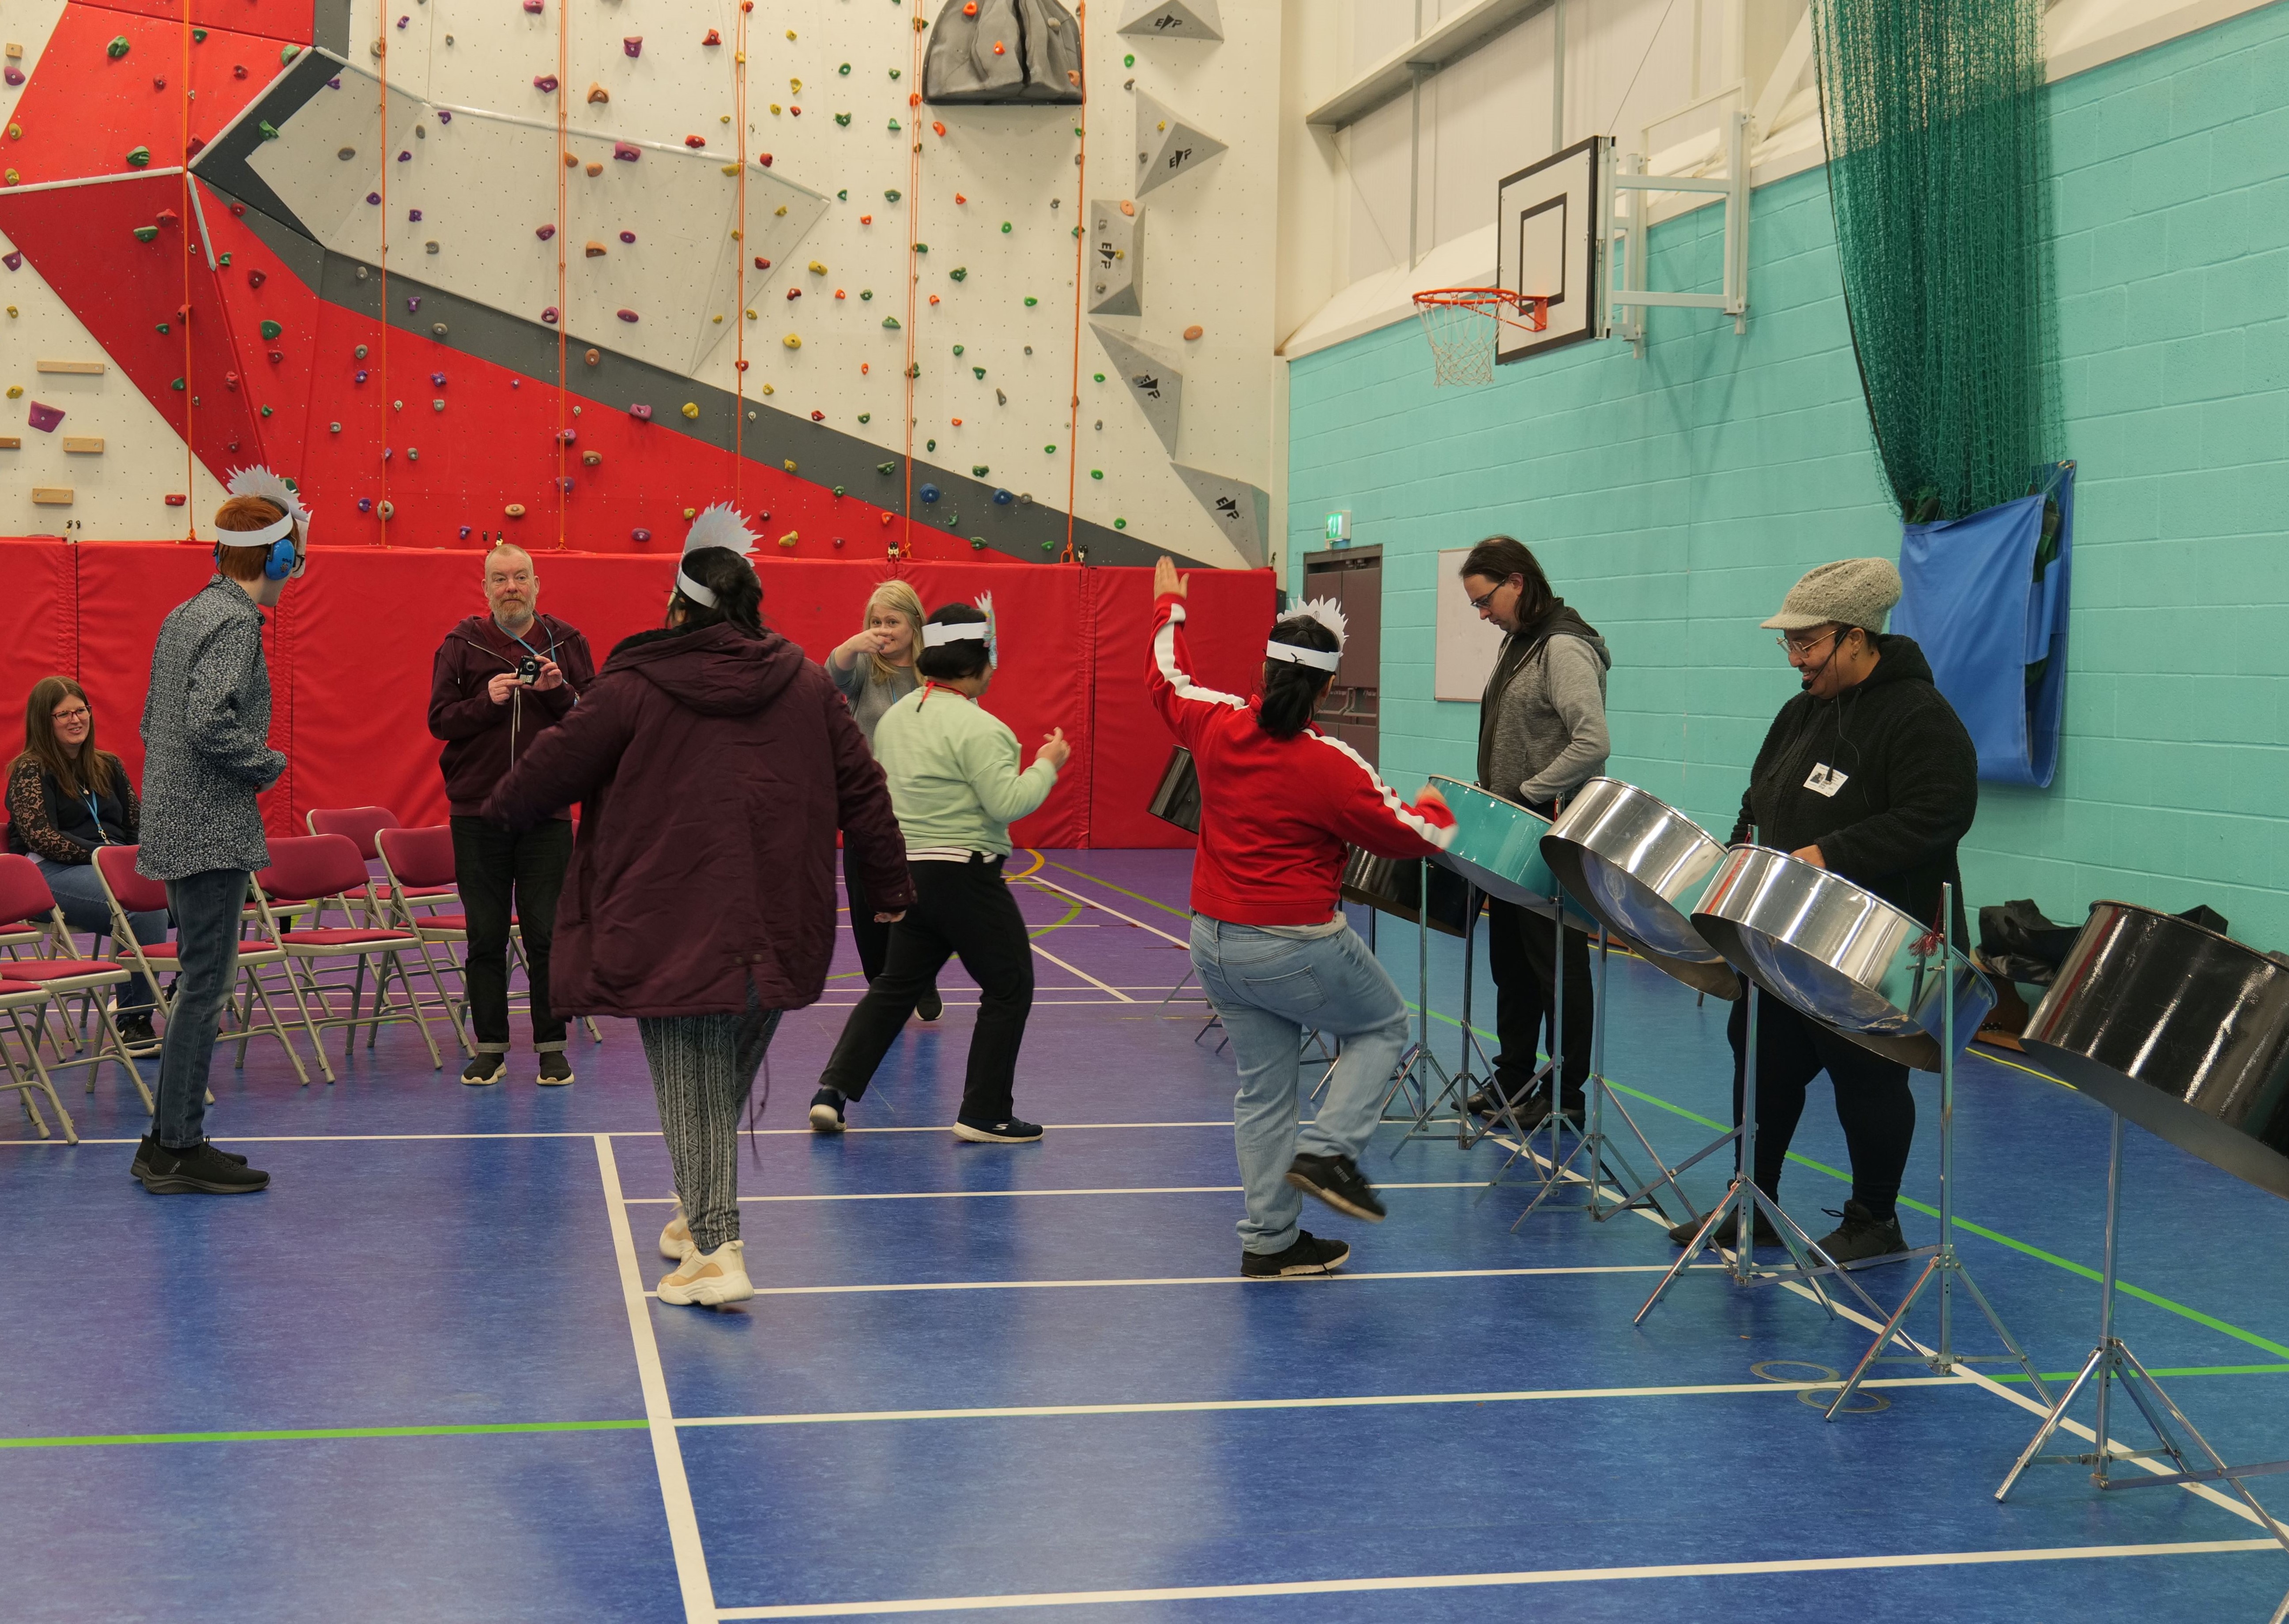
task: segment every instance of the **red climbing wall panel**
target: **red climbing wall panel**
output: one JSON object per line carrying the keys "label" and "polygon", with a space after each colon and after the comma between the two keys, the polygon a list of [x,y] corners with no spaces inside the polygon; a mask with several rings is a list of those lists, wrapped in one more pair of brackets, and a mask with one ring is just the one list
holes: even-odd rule
{"label": "red climbing wall panel", "polygon": [[[93,4],[68,4],[18,101],[10,122],[25,133],[0,143],[0,160],[27,184],[133,172],[126,155],[138,146],[148,148],[152,166],[179,165],[182,148],[182,32],[179,26]],[[279,72],[279,41],[215,29],[191,48],[192,135],[210,141]],[[128,54],[115,60],[106,48],[116,36],[130,41]]]}
{"label": "red climbing wall panel", "polygon": [[[195,28],[235,30],[243,34],[259,36],[276,44],[289,42],[307,45],[312,40],[312,0],[190,0],[190,20]],[[183,0],[104,0],[103,9],[161,20],[179,29]],[[240,57],[255,76],[261,76],[260,66],[253,57]],[[268,60],[276,62],[275,47]],[[210,33],[210,46],[216,36]]]}

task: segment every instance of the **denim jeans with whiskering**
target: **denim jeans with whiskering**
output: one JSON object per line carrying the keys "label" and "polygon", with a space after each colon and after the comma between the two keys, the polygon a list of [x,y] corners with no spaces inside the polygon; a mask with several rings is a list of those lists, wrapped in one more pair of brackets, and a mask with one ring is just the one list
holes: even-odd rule
{"label": "denim jeans with whiskering", "polygon": [[[1391,978],[1351,928],[1316,938],[1285,937],[1195,915],[1189,944],[1193,966],[1228,1035],[1240,1075],[1235,1103],[1235,1139],[1248,1210],[1238,1226],[1244,1251],[1275,1253],[1296,1243],[1302,1196],[1285,1178],[1297,1154],[1358,1157],[1376,1125],[1384,1093],[1409,1037],[1407,1007]],[[1344,1040],[1314,1122],[1298,1131],[1303,1033],[1312,1028]]]}
{"label": "denim jeans with whiskering", "polygon": [[243,869],[203,871],[165,882],[171,910],[177,923],[179,975],[162,1046],[154,1132],[162,1147],[174,1151],[194,1148],[203,1141],[208,1076],[220,1021],[236,980],[242,916],[251,875]]}

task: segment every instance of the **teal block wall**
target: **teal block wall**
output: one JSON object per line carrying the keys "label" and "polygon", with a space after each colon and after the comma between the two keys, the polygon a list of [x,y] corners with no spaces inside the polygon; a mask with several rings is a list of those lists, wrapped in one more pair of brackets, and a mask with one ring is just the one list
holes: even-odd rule
{"label": "teal block wall", "polygon": [[[2047,791],[1986,785],[1963,862],[1973,906],[2032,895],[2054,917],[2078,921],[2088,900],[2110,895],[2176,910],[2206,901],[2258,946],[2289,948],[2289,6],[2277,4],[2065,81],[2052,89],[2065,452],[2079,464],[2066,735],[2058,777]],[[1619,342],[1586,344],[1499,370],[1492,386],[1438,389],[1417,325],[1399,324],[1294,362],[1290,390],[1289,558],[1315,548],[1321,515],[1351,508],[1356,542],[1385,548],[1382,760],[1386,775],[1409,793],[1430,772],[1472,776],[1477,707],[1432,700],[1434,555],[1500,532],[1528,541],[1566,597],[1604,633],[1617,656],[1608,691],[1615,774],[1657,793],[1726,835],[1765,727],[1797,684],[1759,621],[1806,567],[1841,556],[1898,553],[1899,524],[1881,481],[1849,341],[1824,173],[1814,171],[1754,194],[1749,333],[1703,313],[1655,310],[1642,361]],[[1709,292],[1719,286],[1719,212],[1709,208],[1655,232],[1654,285]]]}

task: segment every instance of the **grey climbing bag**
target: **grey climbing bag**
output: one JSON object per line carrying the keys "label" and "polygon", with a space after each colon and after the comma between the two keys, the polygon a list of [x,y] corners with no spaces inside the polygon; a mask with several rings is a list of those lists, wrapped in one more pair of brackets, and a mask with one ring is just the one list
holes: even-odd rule
{"label": "grey climbing bag", "polygon": [[1074,15],[1057,0],[948,0],[933,23],[923,76],[923,96],[926,103],[985,105],[1081,103],[1083,95],[1079,28]]}

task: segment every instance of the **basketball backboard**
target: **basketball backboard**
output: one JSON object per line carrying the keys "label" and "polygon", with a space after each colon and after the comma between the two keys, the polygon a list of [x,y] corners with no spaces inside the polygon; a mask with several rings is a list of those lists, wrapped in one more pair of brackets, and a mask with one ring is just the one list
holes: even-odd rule
{"label": "basketball backboard", "polygon": [[1609,157],[1609,141],[1594,136],[1505,178],[1499,184],[1497,207],[1497,284],[1523,296],[1548,300],[1546,327],[1538,332],[1504,324],[1497,340],[1496,362],[1507,363],[1581,340],[1605,336],[1605,319],[1599,218],[1603,202],[1598,164]]}

